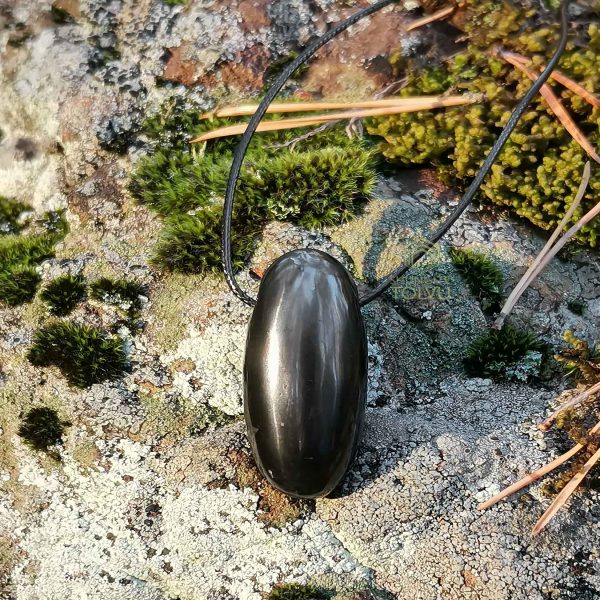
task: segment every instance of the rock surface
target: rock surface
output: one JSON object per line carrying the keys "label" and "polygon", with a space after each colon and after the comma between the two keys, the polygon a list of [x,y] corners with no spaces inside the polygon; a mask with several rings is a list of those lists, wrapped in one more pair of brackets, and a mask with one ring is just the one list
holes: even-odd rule
{"label": "rock surface", "polygon": [[[469,343],[486,329],[486,317],[447,258],[449,245],[468,246],[490,253],[506,274],[508,292],[545,241],[523,225],[477,208],[470,209],[434,253],[391,291],[364,310],[370,345],[370,383],[364,443],[343,487],[332,497],[291,508],[287,519],[272,521],[277,502],[242,469],[238,458],[248,452],[242,424],[241,366],[249,309],[236,301],[220,278],[162,274],[147,265],[160,224],[146,208],[135,205],[126,192],[128,174],[143,148],[136,135],[143,115],[156,109],[165,97],[178,94],[211,109],[217,97],[250,94],[262,88],[266,64],[289,53],[349,11],[344,2],[291,0],[281,2],[198,0],[173,7],[159,0],[68,0],[55,2],[18,0],[0,6],[0,194],[29,202],[37,212],[65,207],[72,232],[39,270],[45,282],[62,273],[132,277],[148,286],[149,302],[140,313],[145,325],[138,335],[122,326],[119,310],[89,301],[69,318],[117,331],[126,341],[132,368],[123,380],[98,384],[82,391],[69,387],[56,369],[35,369],[25,358],[34,333],[49,317],[40,299],[16,309],[0,308],[0,598],[24,600],[66,598],[143,599],[259,599],[279,581],[314,581],[346,598],[362,589],[377,598],[588,599],[600,597],[598,490],[584,489],[539,538],[531,539],[530,528],[550,502],[539,485],[483,514],[475,506],[507,484],[563,452],[567,441],[559,434],[540,435],[535,426],[567,383],[501,383],[465,377],[460,359]],[[456,197],[436,184],[430,173],[381,177],[377,193],[362,215],[346,225],[315,234],[281,222],[268,226],[250,267],[258,273],[286,249],[307,245],[331,252],[359,276],[369,280],[389,272],[451,209]],[[557,348],[567,328],[592,342],[600,340],[600,266],[597,254],[583,251],[565,260],[557,260],[521,299],[514,318]],[[402,21],[397,10],[372,24],[387,35],[370,36],[361,24],[355,45],[348,39],[325,52],[306,77],[313,91],[329,92],[332,78],[339,77],[341,95],[357,87],[369,95],[384,85],[390,74],[377,69],[377,59],[395,45],[388,28]],[[16,432],[27,408],[50,405],[70,422],[58,460],[30,450]],[[249,289],[258,285],[247,269],[240,279]],[[583,317],[569,310],[571,300],[585,304]]]}

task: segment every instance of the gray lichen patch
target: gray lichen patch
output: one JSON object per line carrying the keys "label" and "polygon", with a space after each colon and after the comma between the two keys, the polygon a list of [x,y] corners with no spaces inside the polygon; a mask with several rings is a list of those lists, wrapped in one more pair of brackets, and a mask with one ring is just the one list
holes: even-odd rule
{"label": "gray lichen patch", "polygon": [[148,323],[147,334],[161,352],[173,351],[177,346],[188,335],[188,327],[192,316],[203,303],[205,295],[216,288],[224,289],[223,284],[215,279],[198,276],[179,274],[170,274],[158,282],[152,293],[152,303],[148,311]]}
{"label": "gray lichen patch", "polygon": [[[260,594],[285,577],[303,579],[330,570],[358,580],[368,578],[368,571],[355,562],[319,519],[314,519],[279,530],[267,528],[255,520],[256,496],[248,490],[216,489],[190,484],[177,494],[155,470],[157,460],[144,446],[122,440],[100,445],[102,453],[110,460],[103,469],[95,469],[85,474],[65,455],[65,478],[41,477],[34,463],[27,463],[24,483],[38,489],[47,499],[45,519],[29,529],[19,544],[27,557],[20,568],[12,573],[12,584],[17,593],[26,595],[41,590],[50,595],[55,595],[70,577],[71,565],[86,566],[89,575],[77,587],[83,592],[101,588],[110,594],[126,598],[156,599],[175,590],[191,596],[208,595],[217,585],[233,596],[259,600]],[[98,556],[104,556],[102,568],[95,567]],[[118,481],[120,493],[115,495],[112,490]],[[69,545],[62,543],[67,528]],[[229,558],[233,552],[237,557],[234,565]],[[192,514],[195,522],[187,523]],[[123,586],[124,579],[132,583]]]}

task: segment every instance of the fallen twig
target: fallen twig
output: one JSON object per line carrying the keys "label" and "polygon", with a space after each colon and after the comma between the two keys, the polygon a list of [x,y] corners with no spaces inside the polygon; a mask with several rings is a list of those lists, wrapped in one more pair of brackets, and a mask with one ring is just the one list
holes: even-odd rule
{"label": "fallen twig", "polygon": [[[471,104],[481,100],[481,95],[466,94],[468,95],[450,96],[445,97],[439,96],[411,98],[411,102],[403,102],[399,104],[393,104],[380,108],[347,111],[338,113],[328,113],[292,119],[285,119],[261,122],[256,130],[258,132],[275,131],[315,125],[325,122],[358,118],[384,116],[396,114]],[[247,123],[224,127],[208,132],[192,140],[193,143],[202,142],[223,137],[243,134],[247,127]],[[376,102],[388,102],[380,100]]]}
{"label": "fallen twig", "polygon": [[[580,129],[549,86],[545,83],[540,90],[540,93],[544,98],[553,112],[571,135],[580,145],[591,158],[600,164],[600,156]],[[498,51],[498,55],[516,68],[520,70],[534,81],[539,77],[535,73],[519,60],[515,59],[511,54],[502,51]]]}
{"label": "fallen twig", "polygon": [[501,329],[505,320],[512,311],[514,307],[525,291],[531,284],[547,264],[547,262],[540,268],[541,265],[565,227],[568,224],[576,210],[579,206],[588,186],[591,173],[591,167],[588,160],[583,170],[582,180],[577,193],[567,212],[542,250],[510,294],[493,325],[494,329]]}

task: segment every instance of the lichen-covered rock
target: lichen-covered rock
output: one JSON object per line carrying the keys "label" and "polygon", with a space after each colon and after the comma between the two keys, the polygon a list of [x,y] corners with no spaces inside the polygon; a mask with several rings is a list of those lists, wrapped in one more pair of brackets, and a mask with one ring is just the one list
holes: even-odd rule
{"label": "lichen-covered rock", "polygon": [[[488,328],[484,305],[451,263],[450,248],[468,248],[484,253],[503,272],[505,297],[545,241],[522,224],[477,208],[470,209],[433,253],[394,288],[364,310],[369,339],[369,388],[364,441],[343,486],[332,497],[301,505],[288,501],[262,481],[252,463],[243,425],[241,367],[250,309],[235,300],[219,274],[165,273],[150,264],[162,223],[149,209],[134,202],[128,190],[130,175],[153,144],[143,123],[149,115],[162,136],[153,143],[186,146],[190,120],[161,130],[161,105],[210,111],[220,99],[255,93],[271,74],[259,69],[297,49],[359,3],[327,0],[274,3],[252,0],[47,1],[17,0],[0,13],[0,195],[30,207],[14,221],[14,207],[1,213],[0,237],[59,227],[62,237],[31,267],[44,289],[64,275],[88,282],[88,295],[60,320],[110,336],[127,357],[126,371],[78,389],[55,366],[35,367],[27,358],[37,333],[51,323],[50,307],[39,293],[19,307],[0,306],[0,597],[30,600],[65,598],[259,600],[282,584],[307,584],[339,600],[377,598],[585,599],[598,597],[598,491],[584,488],[539,539],[531,542],[529,528],[549,502],[539,485],[481,515],[475,506],[507,484],[566,450],[562,432],[543,435],[535,426],[568,383],[561,376],[522,383],[467,377],[462,362],[465,350]],[[240,268],[239,281],[254,294],[267,265],[287,250],[307,245],[331,253],[365,285],[395,268],[454,207],[456,196],[427,171],[381,176],[372,198],[346,224],[332,218],[320,232],[307,231],[305,222],[264,224],[248,264]],[[514,325],[533,331],[553,349],[562,348],[565,329],[592,343],[600,338],[600,267],[596,255],[583,250],[553,262],[516,305]],[[363,23],[321,55],[306,74],[312,90],[364,97],[390,81],[381,56],[398,42],[397,26],[407,18],[395,6],[373,20],[375,34]],[[28,444],[34,415],[52,416],[50,435]],[[413,33],[403,47],[408,54],[428,47],[434,33]],[[288,207],[281,196],[273,201],[276,216],[285,220]],[[218,260],[218,232],[211,251]]]}

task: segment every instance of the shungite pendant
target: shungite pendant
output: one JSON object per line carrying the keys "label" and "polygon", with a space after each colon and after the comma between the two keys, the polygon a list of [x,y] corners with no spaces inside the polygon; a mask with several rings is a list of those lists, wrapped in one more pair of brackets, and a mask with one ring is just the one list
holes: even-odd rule
{"label": "shungite pendant", "polygon": [[302,249],[287,253],[272,264],[263,277],[248,332],[244,370],[244,397],[245,415],[250,445],[259,468],[270,483],[287,494],[298,497],[313,498],[327,495],[341,482],[352,460],[358,443],[364,417],[367,379],[367,340],[359,303],[357,287],[346,269],[334,258],[318,250]]}

